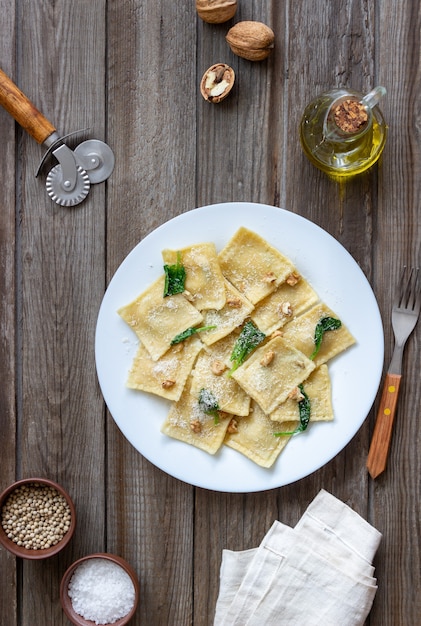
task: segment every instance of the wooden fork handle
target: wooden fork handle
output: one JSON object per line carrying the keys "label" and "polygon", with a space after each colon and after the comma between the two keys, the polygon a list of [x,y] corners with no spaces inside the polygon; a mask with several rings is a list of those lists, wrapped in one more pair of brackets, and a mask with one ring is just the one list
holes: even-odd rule
{"label": "wooden fork handle", "polygon": [[0,68],[0,103],[9,113],[37,142],[41,144],[56,130],[52,124],[38,111],[34,105],[20,90],[6,74]]}
{"label": "wooden fork handle", "polygon": [[380,475],[386,468],[388,454],[390,446],[395,415],[401,379],[401,375],[387,373],[385,380],[371,443],[367,460],[367,467],[369,472],[373,479]]}

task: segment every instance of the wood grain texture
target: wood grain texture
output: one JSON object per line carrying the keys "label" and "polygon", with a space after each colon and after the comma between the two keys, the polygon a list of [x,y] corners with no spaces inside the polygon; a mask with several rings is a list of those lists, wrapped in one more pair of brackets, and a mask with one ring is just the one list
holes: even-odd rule
{"label": "wood grain texture", "polygon": [[[393,345],[390,321],[392,294],[403,264],[421,262],[421,223],[419,216],[421,157],[420,124],[420,5],[409,0],[390,2],[303,0],[243,0],[234,19],[216,26],[200,21],[191,0],[91,0],[53,0],[0,2],[1,67],[61,133],[90,129],[68,140],[71,148],[87,137],[106,140],[116,156],[116,168],[106,183],[93,185],[86,201],[71,210],[57,206],[46,196],[45,179],[51,160],[38,179],[33,178],[43,151],[2,108],[0,112],[2,204],[0,214],[0,364],[2,380],[0,391],[1,491],[16,477],[43,474],[67,486],[76,504],[78,519],[74,539],[63,553],[45,562],[18,562],[0,548],[0,623],[9,626],[67,625],[58,597],[59,582],[67,566],[79,556],[102,549],[120,554],[132,564],[140,579],[142,601],[132,623],[159,626],[211,626],[217,597],[222,549],[241,550],[257,546],[275,519],[294,526],[318,491],[323,487],[351,506],[384,534],[375,562],[379,588],[366,626],[406,626],[418,623],[421,610],[421,552],[421,471],[419,413],[421,390],[419,383],[420,324],[406,345],[399,402],[387,469],[375,482],[370,479],[365,464],[380,398],[379,392],[367,420],[346,447],[323,468],[296,483],[260,493],[229,494],[192,487],[162,472],[139,454],[119,431],[102,399],[95,371],[94,345],[97,314],[106,286],[129,251],[158,225],[197,206],[228,201],[255,201],[281,207],[310,219],[338,239],[362,268],[377,298],[385,330],[385,363],[389,362]],[[298,125],[305,104],[324,89],[345,85],[366,93],[379,83],[388,89],[381,106],[390,128],[381,163],[364,175],[339,185],[306,161],[299,144]],[[275,49],[266,61],[254,63],[234,56],[224,38],[232,23],[248,19],[266,22],[276,33]],[[204,101],[198,88],[202,74],[215,62],[228,63],[236,72],[236,83],[229,97],[218,106]]]}
{"label": "wood grain texture", "polygon": [[6,111],[10,113],[19,124],[23,128],[39,143],[43,143],[56,129],[42,114],[27,97],[1,69],[0,71],[0,104]]}
{"label": "wood grain texture", "polygon": [[401,379],[400,375],[387,373],[385,379],[383,386],[383,391],[381,397],[367,460],[367,467],[372,478],[375,479],[386,469],[388,454],[392,439],[394,419],[395,419]]}
{"label": "wood grain texture", "polygon": [[[2,384],[0,386],[0,448],[1,452],[0,469],[1,482],[0,491],[4,490],[15,478],[17,471],[18,441],[18,432],[16,399],[18,384],[16,377],[17,357],[15,343],[17,339],[16,322],[16,312],[18,296],[15,286],[17,269],[15,264],[16,244],[16,224],[15,219],[16,193],[16,175],[15,166],[16,158],[15,129],[13,121],[5,111],[0,110],[0,135],[3,145],[0,151],[0,166],[3,198],[0,205],[0,363]],[[14,626],[17,622],[19,582],[19,566],[14,557],[2,549],[0,555],[1,582],[0,587],[0,622]],[[4,16],[0,22],[0,55],[3,70],[12,74],[16,71],[15,38],[15,12],[9,10],[9,3],[5,0],[0,0],[0,13]]]}

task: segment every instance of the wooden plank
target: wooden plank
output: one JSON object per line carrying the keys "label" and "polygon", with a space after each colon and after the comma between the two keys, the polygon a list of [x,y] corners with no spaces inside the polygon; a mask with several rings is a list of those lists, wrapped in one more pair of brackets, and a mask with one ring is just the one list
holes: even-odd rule
{"label": "wooden plank", "polygon": [[[16,460],[18,453],[16,446],[16,436],[17,422],[15,396],[17,392],[15,375],[16,367],[16,340],[15,323],[17,314],[16,271],[15,263],[16,241],[15,218],[16,203],[15,188],[16,183],[15,166],[16,153],[14,140],[15,124],[3,108],[0,112],[0,134],[3,146],[0,152],[0,172],[2,172],[2,189],[3,199],[0,214],[0,365],[2,383],[0,387],[0,438],[1,456],[0,460],[1,492],[16,479]],[[0,585],[0,623],[15,625],[17,618],[18,594],[20,590],[18,586],[16,558],[1,548],[0,553],[0,568],[2,581]],[[0,48],[1,68],[9,75],[14,75],[16,70],[15,45],[15,14],[6,1],[0,0],[0,10],[2,17],[0,24]]]}
{"label": "wooden plank", "polygon": [[[197,86],[198,133],[197,149],[198,153],[198,206],[219,202],[232,201],[252,201],[278,205],[284,194],[278,181],[281,177],[284,157],[282,147],[284,104],[284,92],[279,87],[284,74],[285,44],[283,34],[285,18],[285,4],[272,7],[270,3],[239,3],[236,18],[225,24],[217,25],[207,24],[198,19],[198,70],[197,85],[205,71],[216,62],[225,62],[234,69],[236,76],[234,88],[226,100],[218,104],[206,102],[200,95]],[[226,42],[225,37],[230,27],[235,23],[244,20],[256,20],[266,23],[276,31],[275,49],[267,60],[260,62],[251,62],[233,54]]]}
{"label": "wooden plank", "polygon": [[[75,539],[58,557],[48,562],[23,562],[22,623],[57,624],[66,622],[59,600],[59,584],[65,569],[75,557],[105,549],[105,482],[97,478],[104,476],[104,411],[96,380],[94,357],[94,334],[97,310],[102,296],[105,276],[104,255],[105,185],[94,186],[84,203],[72,209],[60,207],[48,198],[45,188],[45,172],[35,181],[34,174],[43,151],[28,135],[21,135],[22,198],[19,257],[22,268],[22,361],[20,375],[22,379],[21,416],[21,472],[23,476],[38,474],[55,479],[69,489],[77,507],[78,523]],[[105,126],[105,1],[99,0],[88,3],[78,0],[74,2],[37,3],[25,2],[19,4],[19,86],[62,134],[89,126],[91,136],[102,140]],[[77,143],[88,137],[77,137]]]}
{"label": "wooden plank", "polygon": [[[333,235],[353,255],[370,279],[372,247],[372,206],[377,180],[376,171],[345,183],[340,183],[333,181],[307,161],[301,150],[297,136],[299,123],[305,106],[320,93],[337,86],[350,86],[364,93],[372,88],[374,70],[372,57],[374,46],[374,7],[361,3],[342,3],[340,12],[336,6],[322,2],[309,4],[303,3],[291,3],[289,14],[289,75],[295,79],[288,82],[290,120],[291,125],[287,147],[288,159],[286,180],[293,183],[287,190],[288,205],[293,210],[310,219]],[[290,502],[298,491],[297,503],[301,502],[310,488],[314,495],[322,486],[350,504],[365,517],[367,513],[367,477],[364,469],[367,440],[367,424],[365,424],[346,448],[326,466],[297,485],[290,486],[287,490],[286,500]],[[297,171],[300,171],[306,185],[297,185]],[[299,511],[294,512],[295,519]]]}
{"label": "wooden plank", "polygon": [[[384,475],[371,482],[364,467],[379,396],[365,424],[344,450],[319,471],[290,486],[254,494],[216,493],[187,485],[159,471],[126,441],[105,408],[96,378],[94,356],[95,320],[106,285],[125,256],[146,234],[167,220],[196,206],[233,200],[256,201],[283,207],[319,223],[348,249],[374,287],[385,325],[385,368],[394,347],[389,315],[393,288],[403,263],[420,260],[421,225],[417,216],[420,187],[419,97],[420,75],[420,6],[408,0],[401,2],[397,13],[392,3],[342,2],[240,2],[236,17],[225,25],[208,25],[198,20],[192,2],[76,0],[72,2],[0,2],[2,66],[62,133],[89,126],[89,133],[69,141],[72,146],[88,136],[106,140],[115,152],[116,168],[108,182],[93,187],[85,203],[69,211],[50,202],[44,188],[46,170],[37,181],[33,175],[44,151],[0,110],[0,121],[3,204],[0,219],[0,311],[2,382],[0,393],[1,475],[5,486],[16,476],[39,473],[57,479],[70,489],[77,507],[78,524],[73,542],[60,556],[41,563],[20,563],[1,549],[0,622],[11,626],[67,623],[58,602],[58,585],[65,568],[76,556],[104,549],[122,555],[135,567],[141,582],[141,603],[133,624],[210,626],[213,622],[222,550],[255,548],[275,518],[293,526],[321,487],[333,492],[384,533],[375,562],[380,587],[368,623],[395,626],[417,623],[420,612],[420,473],[418,413],[421,391],[418,383],[419,325],[408,343],[389,463]],[[312,97],[331,86],[346,85],[367,93],[378,82],[388,89],[381,107],[389,124],[389,136],[381,163],[365,175],[344,184],[335,183],[311,165],[300,150],[297,126],[304,106]],[[261,20],[274,28],[277,44],[269,60],[257,64],[233,56],[224,39],[229,26],[243,19]],[[198,93],[201,74],[216,61],[228,62],[236,71],[236,84],[228,99],[219,105],[207,104]]]}
{"label": "wooden plank", "polygon": [[[109,281],[118,265],[134,246],[153,229],[172,217],[193,208],[195,203],[196,131],[195,106],[195,15],[182,3],[144,2],[124,3],[109,3],[108,23],[109,27],[108,88],[108,137],[116,155],[116,168],[108,187],[109,212],[107,222],[107,277]],[[108,507],[108,547],[123,553],[135,567],[139,575],[142,591],[137,623],[149,623],[159,625],[191,623],[193,607],[192,602],[193,574],[192,566],[193,542],[193,488],[164,474],[142,457],[124,440],[113,423],[109,421],[107,445],[109,482],[110,488]],[[117,492],[111,490],[117,484]]]}
{"label": "wooden plank", "polygon": [[[275,77],[284,74],[284,48],[283,27],[285,19],[285,4],[239,3],[236,17],[226,24],[216,25],[207,24],[198,19],[198,84],[205,70],[217,61],[227,63],[235,70],[236,80],[233,90],[226,100],[219,104],[207,103],[197,91],[198,130],[197,148],[198,154],[198,206],[229,201],[252,201],[278,205],[283,203],[284,191],[280,183],[284,166],[284,157],[282,146],[284,106],[284,93]],[[195,501],[195,551],[194,624],[212,624],[219,587],[219,572],[223,549],[242,550],[257,546],[277,516],[276,491],[256,494],[234,494],[214,493],[197,489]],[[251,19],[261,21],[272,27],[277,34],[274,52],[266,61],[254,63],[235,56],[224,39],[228,30],[235,22]]]}
{"label": "wooden plank", "polygon": [[[421,227],[419,221],[420,172],[421,156],[419,133],[420,37],[421,10],[419,3],[405,2],[397,13],[388,2],[378,6],[377,25],[377,80],[387,88],[383,110],[389,126],[389,133],[380,171],[376,229],[375,266],[377,270],[377,293],[384,318],[385,334],[385,371],[389,363],[394,342],[391,327],[391,305],[393,294],[404,264],[420,264]],[[421,461],[419,457],[420,440],[418,415],[421,398],[418,372],[420,327],[419,323],[405,349],[403,374],[390,452],[386,472],[370,485],[371,519],[383,534],[377,561],[378,565],[379,589],[371,616],[371,623],[402,624],[416,623],[419,619],[421,600],[415,590],[421,588],[419,522],[421,514],[420,493],[420,481]]]}
{"label": "wooden plank", "polygon": [[[371,201],[371,180],[365,183],[365,197],[362,209],[350,211],[356,194],[353,186],[338,186],[306,162],[299,145],[298,126],[301,114],[308,99],[337,83],[338,74],[345,85],[350,76],[357,77],[361,65],[372,70],[370,58],[373,42],[372,24],[373,14],[363,3],[351,6],[345,3],[341,23],[337,29],[336,8],[325,3],[291,3],[287,6],[274,3],[269,7],[240,7],[239,19],[254,19],[269,23],[276,33],[274,54],[265,62],[254,64],[229,56],[227,62],[234,66],[238,81],[237,91],[220,105],[199,104],[199,165],[199,198],[203,195],[207,203],[229,199],[250,200],[283,206],[320,224],[351,248],[358,242],[361,261],[370,269],[371,241],[366,231],[372,217],[366,207]],[[275,518],[294,526],[307,505],[323,486],[366,516],[367,476],[359,469],[364,466],[367,428],[349,446],[333,461],[313,475],[297,483],[268,493],[239,496],[214,496],[210,501],[207,494],[197,493],[196,560],[199,571],[206,576],[206,588],[196,592],[195,606],[199,623],[210,624],[216,599],[220,558],[223,547],[242,549],[257,546]],[[199,31],[200,59],[207,57],[209,66],[216,60],[224,60],[223,28],[211,32],[205,24]],[[202,565],[207,550],[209,563],[205,571]],[[360,41],[369,42],[369,46],[362,48]],[[355,86],[370,89],[368,76],[367,85]],[[307,184],[296,184],[303,177]]]}

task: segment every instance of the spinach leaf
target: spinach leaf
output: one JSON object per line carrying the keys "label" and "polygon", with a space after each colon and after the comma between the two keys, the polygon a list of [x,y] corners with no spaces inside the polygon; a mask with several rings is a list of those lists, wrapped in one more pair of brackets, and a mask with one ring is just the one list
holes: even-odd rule
{"label": "spinach leaf", "polygon": [[214,416],[214,422],[216,426],[219,422],[219,405],[217,400],[212,392],[204,388],[202,388],[199,393],[199,398],[198,402],[200,407],[205,414]]}
{"label": "spinach leaf", "polygon": [[234,364],[229,372],[229,376],[244,362],[246,358],[266,337],[266,335],[256,327],[252,321],[245,322],[245,324],[237,340],[234,345],[230,359]]}
{"label": "spinach leaf", "polygon": [[179,293],[184,292],[185,288],[185,282],[186,272],[184,267],[181,262],[181,253],[177,251],[177,260],[176,264],[169,265],[165,264],[164,269],[165,275],[164,292],[163,296],[165,297]]}
{"label": "spinach leaf", "polygon": [[314,340],[315,348],[313,352],[309,357],[312,361],[315,358],[320,348],[324,334],[324,333],[328,331],[335,330],[341,327],[341,321],[332,317],[323,317],[317,324],[315,329]]}
{"label": "spinach leaf", "polygon": [[170,344],[170,345],[174,345],[179,343],[190,337],[194,334],[198,332],[210,330],[212,330],[216,328],[216,326],[212,325],[214,326],[206,326],[198,328],[194,327],[191,327],[180,333],[173,338]]}
{"label": "spinach leaf", "polygon": [[294,431],[288,432],[281,432],[273,434],[276,436],[282,436],[293,435],[298,433],[303,432],[307,429],[310,419],[311,413],[311,405],[310,400],[305,392],[302,383],[298,387],[302,395],[303,395],[303,399],[298,402],[299,416],[300,423]]}

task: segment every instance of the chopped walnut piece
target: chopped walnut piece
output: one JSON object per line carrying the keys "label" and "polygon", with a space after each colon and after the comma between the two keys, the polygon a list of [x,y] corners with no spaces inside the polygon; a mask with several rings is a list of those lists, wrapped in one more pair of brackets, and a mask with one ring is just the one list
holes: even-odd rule
{"label": "chopped walnut piece", "polygon": [[195,297],[192,293],[187,290],[184,290],[182,294],[189,302],[194,302],[196,298]]}
{"label": "chopped walnut piece", "polygon": [[201,424],[200,420],[192,420],[194,421],[190,422],[190,427],[193,432],[197,434],[201,432],[202,428],[202,424]]}
{"label": "chopped walnut piece", "polygon": [[304,396],[300,390],[299,387],[295,387],[289,394],[288,396],[289,398],[298,402],[299,402],[304,399]]}
{"label": "chopped walnut piece", "polygon": [[168,389],[172,387],[176,384],[176,381],[169,379],[165,379],[167,380],[162,381],[161,385],[164,389]]}
{"label": "chopped walnut piece", "polygon": [[283,302],[279,307],[279,312],[282,316],[289,317],[292,315],[292,308],[290,302]]}
{"label": "chopped walnut piece", "polygon": [[275,355],[275,352],[272,350],[268,350],[263,356],[261,360],[260,361],[260,365],[264,366],[265,367],[269,365],[273,360]]}
{"label": "chopped walnut piece", "polygon": [[211,367],[212,371],[214,375],[218,376],[222,375],[225,370],[227,369],[227,367],[223,361],[217,359],[212,362]]}
{"label": "chopped walnut piece", "polygon": [[234,434],[238,432],[238,421],[234,418],[232,418],[229,424],[227,429],[227,433],[232,434]]}
{"label": "chopped walnut piece", "polygon": [[268,283],[273,283],[276,279],[276,275],[273,273],[275,272],[268,272],[262,279],[263,282]]}
{"label": "chopped walnut piece", "polygon": [[291,286],[295,286],[299,281],[300,280],[300,276],[297,272],[293,271],[286,279],[286,283]]}
{"label": "chopped walnut piece", "polygon": [[283,334],[284,334],[282,330],[277,329],[270,335],[270,339],[274,339],[272,338],[283,336]]}
{"label": "chopped walnut piece", "polygon": [[233,296],[228,298],[227,297],[226,303],[229,307],[234,308],[241,308],[242,306],[242,302],[240,298]]}

